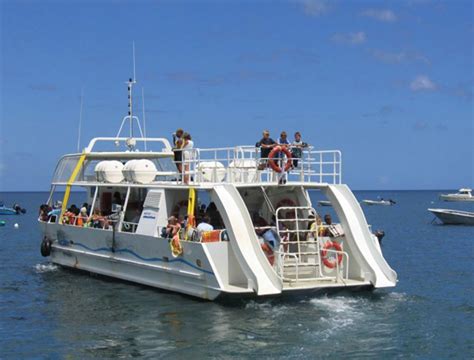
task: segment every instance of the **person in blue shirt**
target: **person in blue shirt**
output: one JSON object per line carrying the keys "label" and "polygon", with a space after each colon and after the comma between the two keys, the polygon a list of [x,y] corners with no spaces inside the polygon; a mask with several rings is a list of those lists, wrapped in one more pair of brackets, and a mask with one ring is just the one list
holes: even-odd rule
{"label": "person in blue shirt", "polygon": [[260,164],[258,168],[259,170],[263,170],[267,167],[268,159],[270,153],[272,148],[276,146],[277,144],[271,137],[270,139],[270,134],[268,130],[264,130],[262,139],[256,143],[256,147],[261,149],[260,154],[261,160]]}

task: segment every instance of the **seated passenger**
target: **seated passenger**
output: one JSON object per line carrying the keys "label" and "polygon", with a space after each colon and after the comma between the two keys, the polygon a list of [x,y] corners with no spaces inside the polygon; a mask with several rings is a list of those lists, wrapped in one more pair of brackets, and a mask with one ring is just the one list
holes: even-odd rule
{"label": "seated passenger", "polygon": [[214,228],[210,223],[210,219],[208,215],[205,215],[200,222],[197,227],[198,232],[209,231],[215,230],[214,229]]}
{"label": "seated passenger", "polygon": [[168,218],[168,223],[165,230],[164,234],[166,238],[172,238],[180,231],[181,227],[181,226],[178,220],[175,216],[172,216]]}
{"label": "seated passenger", "polygon": [[100,210],[99,209],[95,209],[93,214],[91,218],[91,221],[92,227],[97,228],[102,228],[107,229],[108,227],[108,223],[107,219],[103,216],[102,215]]}
{"label": "seated passenger", "polygon": [[220,229],[224,228],[224,224],[221,216],[214,202],[210,202],[208,208],[207,206],[206,215],[208,215],[209,216],[210,222],[214,229]]}
{"label": "seated passenger", "polygon": [[332,219],[330,215],[328,214],[327,213],[324,217],[324,222],[326,226],[322,225],[322,222],[320,225],[318,231],[318,235],[320,236],[327,237],[331,235],[328,228],[332,225]]}
{"label": "seated passenger", "polygon": [[76,225],[79,226],[86,226],[88,219],[87,209],[86,207],[82,207],[76,221]]}
{"label": "seated passenger", "polygon": [[314,239],[318,237],[324,236],[328,236],[326,234],[327,230],[322,224],[322,220],[320,215],[317,215],[314,222],[310,224],[310,226],[309,230],[311,230],[312,231],[308,234],[308,238]]}

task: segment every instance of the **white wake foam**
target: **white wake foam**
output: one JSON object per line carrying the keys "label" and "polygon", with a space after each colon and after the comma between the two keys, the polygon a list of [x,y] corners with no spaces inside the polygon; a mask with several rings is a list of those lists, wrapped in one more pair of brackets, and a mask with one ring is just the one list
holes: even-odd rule
{"label": "white wake foam", "polygon": [[59,268],[57,265],[50,263],[46,263],[48,264],[36,264],[35,269],[37,273],[45,273],[55,271]]}

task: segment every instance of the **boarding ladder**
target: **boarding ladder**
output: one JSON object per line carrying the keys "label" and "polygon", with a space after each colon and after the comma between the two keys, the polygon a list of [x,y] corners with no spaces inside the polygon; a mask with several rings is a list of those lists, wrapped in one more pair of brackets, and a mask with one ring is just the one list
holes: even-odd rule
{"label": "boarding ladder", "polygon": [[314,208],[305,206],[289,206],[276,209],[276,229],[280,242],[275,252],[275,270],[284,283],[293,283],[323,281],[332,281],[336,282],[343,281],[348,278],[349,258],[348,254],[344,251],[330,250],[326,250],[327,255],[336,257],[342,255],[342,260],[340,264],[335,260],[336,265],[334,269],[329,269],[324,265],[321,253],[326,242],[331,240],[327,237],[321,237],[318,233],[318,229],[311,229],[311,225],[316,221],[315,217],[317,213]]}

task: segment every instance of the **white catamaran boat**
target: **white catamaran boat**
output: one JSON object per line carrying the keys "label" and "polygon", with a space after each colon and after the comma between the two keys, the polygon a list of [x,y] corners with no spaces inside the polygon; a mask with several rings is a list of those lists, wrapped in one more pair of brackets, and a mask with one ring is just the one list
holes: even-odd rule
{"label": "white catamaran boat", "polygon": [[[333,289],[368,289],[392,287],[397,284],[397,275],[384,258],[378,240],[370,231],[363,212],[353,193],[341,180],[341,153],[337,151],[316,151],[310,148],[305,149],[297,167],[293,169],[290,151],[285,148],[274,148],[267,159],[261,159],[259,149],[251,145],[212,149],[196,148],[183,151],[181,171],[177,170],[172,146],[166,138],[148,138],[142,134],[138,118],[131,111],[131,91],[134,81],[128,83],[130,101],[129,110],[116,137],[93,138],[82,153],[65,155],[59,161],[53,177],[51,191],[46,207],[51,208],[55,202],[62,201],[62,207],[40,217],[39,221],[43,234],[41,252],[55,264],[212,300],[222,296],[275,296],[293,292],[326,291]],[[330,225],[315,224],[316,213],[309,195],[311,191],[319,191],[326,196],[335,210],[339,223]],[[85,204],[79,213],[70,208],[70,191],[83,189]],[[130,121],[130,137],[121,137],[121,132],[126,121]],[[199,225],[200,219],[212,218],[203,230]],[[279,151],[287,156],[274,161]],[[136,126],[141,136],[132,135]],[[261,166],[267,160],[270,167]]]}
{"label": "white catamaran boat", "polygon": [[458,191],[458,193],[450,194],[442,194],[440,195],[440,199],[444,201],[474,201],[474,197],[472,194],[472,189],[467,188],[463,188]]}

